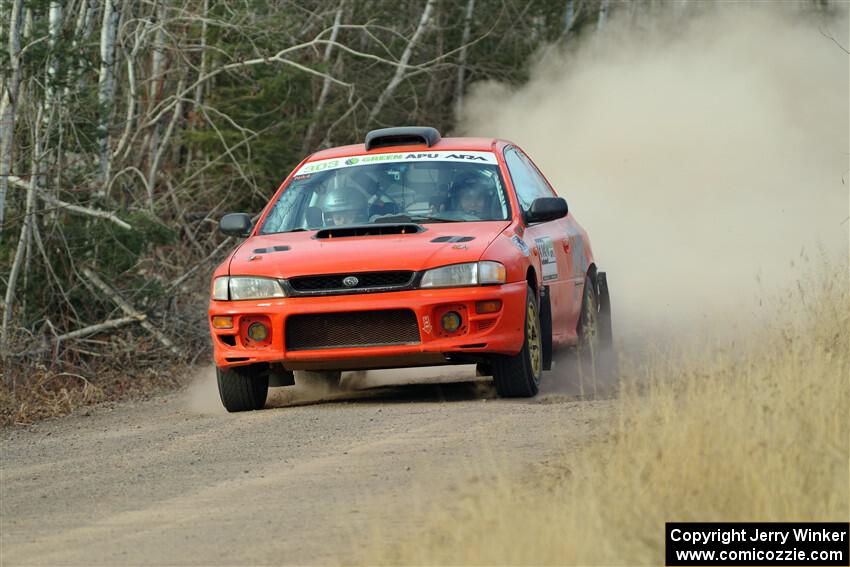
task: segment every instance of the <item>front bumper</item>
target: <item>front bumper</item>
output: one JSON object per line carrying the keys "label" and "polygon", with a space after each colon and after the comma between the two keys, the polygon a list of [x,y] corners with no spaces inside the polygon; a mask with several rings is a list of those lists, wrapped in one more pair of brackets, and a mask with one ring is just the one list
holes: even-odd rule
{"label": "front bumper", "polygon": [[[280,363],[288,370],[319,369],[365,369],[444,364],[452,362],[452,357],[463,360],[463,355],[500,354],[513,355],[520,351],[524,338],[524,320],[527,283],[523,281],[503,285],[402,291],[384,293],[235,301],[210,301],[209,319],[216,365],[222,368],[263,362]],[[419,329],[420,343],[382,346],[326,347],[294,350],[286,348],[286,327],[288,318],[295,315],[389,310],[408,309],[414,312]],[[463,314],[464,326],[457,333],[447,333],[440,328],[439,316],[447,310],[453,310]],[[268,337],[261,345],[247,339],[246,327],[256,321],[263,321],[271,329]],[[501,300],[501,308],[496,313],[476,314],[476,302]],[[211,323],[214,316],[233,316],[233,329],[215,329]]]}

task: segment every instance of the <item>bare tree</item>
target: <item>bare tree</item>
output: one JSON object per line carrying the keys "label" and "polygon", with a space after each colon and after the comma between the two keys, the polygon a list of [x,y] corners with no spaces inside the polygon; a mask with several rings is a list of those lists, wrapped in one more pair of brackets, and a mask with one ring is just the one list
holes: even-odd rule
{"label": "bare tree", "polygon": [[[35,220],[36,188],[37,183],[36,176],[32,175],[27,185],[24,218],[7,284],[4,300],[4,310],[0,327],[0,354],[4,359],[8,353],[9,329],[16,296],[17,281],[24,263],[26,252]],[[42,108],[39,108],[38,115],[34,127],[34,140],[32,152],[32,167],[33,172],[37,171],[40,158],[41,142],[38,138],[39,134],[38,125],[41,121]]]}
{"label": "bare tree", "polygon": [[467,50],[469,41],[471,34],[471,25],[475,2],[475,0],[467,0],[467,4],[465,13],[461,44],[458,60],[457,79],[455,93],[455,117],[460,116],[463,104],[464,88],[464,83],[467,59]]}
{"label": "bare tree", "polygon": [[2,237],[5,220],[5,205],[8,188],[8,177],[11,171],[13,143],[21,72],[21,36],[24,13],[23,0],[15,0],[10,14],[8,49],[11,72],[5,82],[0,103],[0,237]]}
{"label": "bare tree", "polygon": [[[332,81],[329,75],[324,78],[322,89],[313,114],[314,118],[311,122],[305,135],[302,147],[302,153],[307,153],[312,146],[313,139],[319,118],[322,112],[329,93]],[[322,61],[325,65],[329,62],[334,45],[337,39],[345,4],[345,0],[341,0],[340,4],[336,12],[330,36],[329,41],[326,45]]]}
{"label": "bare tree", "polygon": [[111,114],[114,104],[114,60],[115,44],[121,8],[118,0],[104,0],[101,32],[100,49],[101,60],[98,95],[100,118],[98,126],[99,156],[99,171],[100,191],[104,192],[109,179],[111,160],[111,154],[109,148],[109,131]]}
{"label": "bare tree", "polygon": [[434,5],[435,0],[428,0],[422,13],[417,27],[413,35],[408,42],[397,65],[395,73],[371,110],[368,118],[368,122],[373,122],[381,111],[386,103],[393,95],[405,76],[409,61],[415,48],[422,36],[429,22]]}
{"label": "bare tree", "polygon": [[610,0],[601,0],[598,13],[597,24],[597,32],[602,30],[606,24],[610,7]]}

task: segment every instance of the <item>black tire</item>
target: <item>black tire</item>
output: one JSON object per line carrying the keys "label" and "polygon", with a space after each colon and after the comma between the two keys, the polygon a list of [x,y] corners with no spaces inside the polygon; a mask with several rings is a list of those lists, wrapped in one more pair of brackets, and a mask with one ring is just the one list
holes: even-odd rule
{"label": "black tire", "polygon": [[531,287],[528,286],[525,309],[524,338],[522,347],[519,353],[513,356],[493,356],[492,367],[495,385],[499,397],[533,397],[538,393],[543,364],[542,337],[539,312],[536,295]]}
{"label": "black tire", "polygon": [[542,369],[545,371],[551,370],[552,366],[554,352],[552,331],[553,323],[552,318],[550,290],[548,286],[543,286],[541,291],[540,308],[540,318],[542,334],[542,342],[543,364]]}
{"label": "black tire", "polygon": [[577,347],[580,394],[585,397],[608,397],[616,393],[617,383],[617,374],[616,354],[613,348],[610,309],[610,304],[607,298],[607,282],[605,282],[605,295],[607,305],[604,309],[591,280],[589,276],[585,279],[581,312],[578,329],[579,342]]}
{"label": "black tire", "polygon": [[317,384],[325,386],[331,392],[340,390],[341,375],[341,371],[337,370],[329,370],[309,371],[305,370],[296,372],[296,381],[305,382],[313,384]]}
{"label": "black tire", "polygon": [[269,381],[268,374],[252,366],[229,369],[216,368],[218,387],[221,400],[227,412],[238,412],[263,409],[266,401]]}
{"label": "black tire", "polygon": [[613,334],[611,308],[610,297],[607,280],[607,274],[604,272],[598,272],[596,277],[598,304],[597,322],[600,342],[603,348],[609,348],[613,346]]}

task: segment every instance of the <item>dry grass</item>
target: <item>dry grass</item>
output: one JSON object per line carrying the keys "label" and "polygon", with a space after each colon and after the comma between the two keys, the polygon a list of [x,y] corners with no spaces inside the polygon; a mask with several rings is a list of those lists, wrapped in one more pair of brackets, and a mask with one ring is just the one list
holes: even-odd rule
{"label": "dry grass", "polygon": [[377,541],[361,560],[370,564],[661,564],[665,521],[846,521],[848,517],[850,405],[850,313],[846,271],[829,278],[810,278],[777,303],[779,308],[756,333],[724,343],[715,339],[697,354],[657,355],[631,367],[620,400],[613,435],[581,452],[564,455],[557,471],[521,479],[498,474],[495,482],[447,505],[433,504],[419,533],[394,544]]}
{"label": "dry grass", "polygon": [[184,364],[173,364],[156,368],[139,368],[115,366],[104,364],[83,370],[76,368],[67,370],[53,369],[41,364],[34,364],[28,370],[25,378],[10,384],[3,380],[0,371],[0,426],[25,425],[44,419],[63,416],[100,403],[142,398],[158,392],[176,388],[183,385],[190,373]]}

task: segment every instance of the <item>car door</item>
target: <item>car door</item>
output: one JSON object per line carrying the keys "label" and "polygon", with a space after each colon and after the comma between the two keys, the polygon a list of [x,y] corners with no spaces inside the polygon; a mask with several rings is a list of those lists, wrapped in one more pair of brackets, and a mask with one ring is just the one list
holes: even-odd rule
{"label": "car door", "polygon": [[[525,241],[540,260],[540,272],[541,283],[549,287],[553,324],[553,337],[555,344],[562,342],[571,332],[569,321],[574,319],[572,261],[565,219],[558,219],[553,221],[528,225],[523,236]],[[527,156],[518,147],[510,146],[504,151],[505,161],[521,208],[525,213],[536,198],[557,196]]]}
{"label": "car door", "polygon": [[[585,230],[577,223],[573,214],[569,213],[557,227],[558,232],[553,235],[553,239],[561,244],[559,248],[563,250],[565,262],[565,284],[563,288],[565,299],[571,306],[566,315],[564,322],[567,334],[572,336],[577,327],[582,305],[585,278],[589,264],[588,259],[588,247]],[[530,158],[526,154],[525,158],[539,179],[553,194],[557,194]]]}

